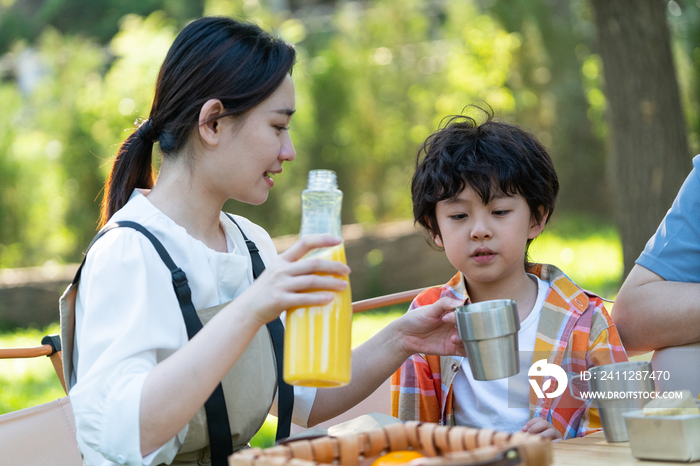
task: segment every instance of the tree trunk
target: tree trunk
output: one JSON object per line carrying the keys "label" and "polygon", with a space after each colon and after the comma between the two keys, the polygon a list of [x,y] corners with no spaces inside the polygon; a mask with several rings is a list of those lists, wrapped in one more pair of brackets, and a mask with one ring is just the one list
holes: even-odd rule
{"label": "tree trunk", "polygon": [[598,50],[602,59],[610,136],[609,143],[608,172],[614,195],[617,222],[623,245],[625,277],[671,204],[678,190],[691,168],[684,118],[681,106],[665,13],[666,0],[591,0],[597,31]]}

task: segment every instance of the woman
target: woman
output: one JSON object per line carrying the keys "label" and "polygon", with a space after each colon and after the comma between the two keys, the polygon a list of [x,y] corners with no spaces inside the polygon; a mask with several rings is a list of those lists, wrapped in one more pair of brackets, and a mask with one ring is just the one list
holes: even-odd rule
{"label": "woman", "polygon": [[[344,289],[349,268],[342,263],[301,258],[311,249],[336,245],[342,239],[326,235],[306,237],[277,257],[271,239],[263,229],[241,217],[232,218],[220,211],[228,198],[257,205],[265,201],[284,162],[295,160],[295,152],[287,129],[296,105],[291,74],[295,49],[254,26],[225,18],[202,18],[191,23],[177,36],[160,70],[150,116],[121,146],[106,184],[102,223],[135,221],[153,235],[188,280],[191,303],[205,326],[190,339],[183,318],[185,307],[173,291],[174,277],[145,233],[129,228],[113,228],[91,246],[77,283],[63,298],[64,342],[75,342],[65,353],[80,448],[87,464],[198,464],[209,461],[209,436],[199,410],[220,384],[234,387],[226,397],[233,451],[243,447],[262,424],[275,398],[277,377],[267,324],[289,307],[325,304],[331,300],[331,291]],[[451,354],[463,352],[451,339],[455,334],[454,320],[446,314],[461,302],[443,301],[397,320],[353,353],[352,384],[333,390],[294,389],[294,421],[309,426],[338,415],[366,397],[410,355],[419,352]],[[255,281],[246,239],[253,240],[267,268]],[[151,170],[152,143],[158,142],[163,158],[158,180],[153,182]],[[73,307],[75,335],[70,332]]]}

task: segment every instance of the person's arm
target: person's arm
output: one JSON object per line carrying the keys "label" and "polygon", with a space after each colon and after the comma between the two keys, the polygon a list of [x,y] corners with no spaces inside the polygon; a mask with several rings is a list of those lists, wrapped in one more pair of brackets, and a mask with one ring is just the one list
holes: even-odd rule
{"label": "person's arm", "polygon": [[312,426],[341,414],[367,397],[412,355],[419,352],[442,355],[464,355],[464,348],[458,337],[452,310],[456,307],[462,305],[462,301],[444,298],[431,305],[420,308],[408,313],[392,322],[364,344],[354,350],[352,354],[352,368],[351,383],[344,387],[318,390],[309,419],[308,425]]}
{"label": "person's arm", "polygon": [[639,265],[635,265],[621,288],[611,314],[625,347],[629,351],[649,351],[671,346],[676,346],[700,341],[700,283],[684,283],[664,280],[661,276]]}

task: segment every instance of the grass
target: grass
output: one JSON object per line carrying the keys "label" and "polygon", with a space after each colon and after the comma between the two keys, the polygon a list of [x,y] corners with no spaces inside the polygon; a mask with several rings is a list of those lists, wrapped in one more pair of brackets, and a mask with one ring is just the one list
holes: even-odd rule
{"label": "grass", "polygon": [[556,265],[580,286],[608,299],[614,299],[621,283],[623,268],[622,246],[617,232],[613,226],[597,219],[583,216],[564,216],[560,218],[555,218],[540,237],[532,243],[529,253],[532,261]]}
{"label": "grass", "polygon": [[[615,298],[622,276],[622,250],[619,237],[613,227],[596,219],[582,216],[563,216],[555,218],[540,237],[531,245],[530,254],[532,261],[555,264],[581,286],[607,298]],[[41,357],[27,360],[0,360],[0,414],[6,413],[54,400],[65,395],[48,358]],[[396,306],[391,308],[363,313],[354,316],[352,342],[353,348],[370,338],[390,322],[404,313],[408,306]],[[0,333],[0,347],[39,346],[42,336],[59,332],[57,324],[41,330],[32,329]],[[265,447],[273,445],[277,419],[270,415],[260,431],[251,442],[253,446]]]}

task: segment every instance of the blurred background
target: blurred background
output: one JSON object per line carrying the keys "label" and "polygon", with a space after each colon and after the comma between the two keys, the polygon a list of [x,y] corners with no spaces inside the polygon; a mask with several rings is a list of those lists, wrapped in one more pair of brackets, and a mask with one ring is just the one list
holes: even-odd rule
{"label": "blurred background", "polygon": [[[133,130],[136,119],[147,117],[158,68],[177,32],[191,19],[204,15],[232,15],[255,22],[297,46],[299,58],[294,72],[298,112],[292,123],[292,134],[299,156],[278,180],[264,206],[226,206],[264,226],[273,237],[298,232],[300,217],[300,195],[309,168],[336,169],[344,195],[344,224],[372,225],[391,220],[412,218],[409,184],[417,148],[446,115],[460,113],[468,103],[488,103],[500,119],[516,123],[535,133],[550,151],[563,186],[554,219],[570,215],[615,224],[614,178],[607,169],[612,147],[606,86],[633,87],[634,75],[620,76],[617,83],[606,83],[591,2],[587,0],[377,0],[355,1],[299,0],[0,0],[0,268],[9,268],[78,261],[95,232],[103,180],[119,143]],[[686,121],[679,130],[687,142],[681,153],[681,181],[690,170],[691,155],[698,152],[700,128],[697,75],[700,68],[700,1],[647,0],[609,3],[629,4],[626,16],[641,15],[645,4],[653,4],[660,13],[657,28],[671,30],[667,62],[656,62],[660,72],[680,84],[679,115],[658,115],[658,120]],[[648,56],[651,52],[636,35],[622,38],[631,42],[633,53]],[[644,108],[628,108],[634,120],[641,121]],[[658,216],[643,230],[647,239],[660,220]],[[646,106],[648,112],[661,112],[653,101]],[[661,133],[662,126],[655,125],[649,131]],[[665,198],[661,216],[671,203]],[[667,188],[674,195],[679,182]],[[639,29],[654,26],[639,22]],[[637,73],[652,74],[648,67]]]}
{"label": "blurred background", "polygon": [[[64,265],[77,263],[96,230],[103,181],[119,144],[148,113],[157,71],[176,34],[189,20],[204,15],[230,15],[255,22],[296,46],[299,59],[294,71],[298,110],[290,126],[298,157],[276,181],[267,203],[258,207],[229,203],[225,209],[246,216],[268,230],[281,246],[298,232],[301,212],[300,195],[310,168],[335,169],[344,195],[343,224],[356,227],[348,234],[364,248],[352,258],[355,299],[395,290],[379,281],[399,269],[415,269],[415,287],[400,282],[401,289],[438,284],[454,273],[447,264],[440,276],[409,254],[423,247],[441,259],[420,237],[420,247],[397,242],[406,235],[421,235],[413,229],[410,183],[418,147],[446,116],[461,113],[467,104],[490,105],[499,119],[518,124],[537,135],[551,153],[562,185],[557,207],[546,233],[532,245],[532,259],[557,264],[583,286],[611,299],[666,211],[700,150],[700,0],[39,0],[0,0],[0,293],[9,304],[11,290],[55,278]],[[19,326],[7,318],[11,306],[0,303],[0,328],[12,332]],[[51,290],[51,311],[57,316],[58,288]],[[398,267],[388,259],[404,255],[411,263]],[[37,326],[31,320],[20,327]]]}

